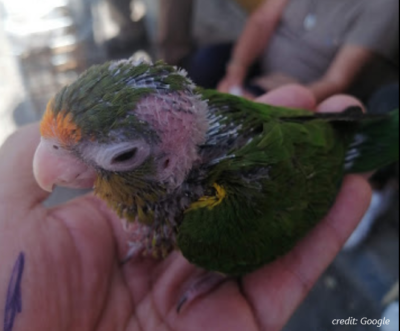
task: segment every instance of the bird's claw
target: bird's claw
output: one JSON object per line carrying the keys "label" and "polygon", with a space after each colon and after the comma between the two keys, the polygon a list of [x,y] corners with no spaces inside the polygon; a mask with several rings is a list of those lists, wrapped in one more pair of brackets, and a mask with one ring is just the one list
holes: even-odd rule
{"label": "bird's claw", "polygon": [[185,293],[180,298],[177,305],[176,310],[178,314],[182,311],[182,307],[189,304],[199,297],[206,294],[210,292],[222,283],[228,279],[227,276],[220,274],[210,272],[195,280],[193,283]]}
{"label": "bird's claw", "polygon": [[135,242],[129,242],[128,245],[129,245],[129,249],[126,255],[121,261],[121,265],[124,265],[133,259],[135,259],[141,255],[144,249],[143,245],[139,243]]}

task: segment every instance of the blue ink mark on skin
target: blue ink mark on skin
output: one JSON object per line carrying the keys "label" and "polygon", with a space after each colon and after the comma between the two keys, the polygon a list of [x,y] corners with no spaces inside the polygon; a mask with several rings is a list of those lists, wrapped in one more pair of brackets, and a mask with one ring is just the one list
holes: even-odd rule
{"label": "blue ink mark on skin", "polygon": [[21,286],[22,275],[24,270],[25,262],[25,255],[21,252],[14,266],[8,288],[5,308],[4,321],[4,331],[12,331],[16,315],[22,311]]}

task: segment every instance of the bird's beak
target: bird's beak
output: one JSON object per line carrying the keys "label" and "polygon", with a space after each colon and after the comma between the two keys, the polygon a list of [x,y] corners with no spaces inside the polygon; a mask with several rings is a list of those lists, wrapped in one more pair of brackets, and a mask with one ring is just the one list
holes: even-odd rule
{"label": "bird's beak", "polygon": [[60,186],[83,189],[92,188],[96,178],[96,174],[93,169],[81,161],[74,155],[65,150],[60,147],[55,147],[52,142],[42,138],[34,156],[33,167],[34,175],[37,182],[42,189],[51,193],[55,186]]}

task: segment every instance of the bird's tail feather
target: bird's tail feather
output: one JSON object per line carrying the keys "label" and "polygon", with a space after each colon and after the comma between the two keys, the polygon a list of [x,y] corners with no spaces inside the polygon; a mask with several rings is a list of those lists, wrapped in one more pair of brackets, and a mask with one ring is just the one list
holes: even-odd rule
{"label": "bird's tail feather", "polygon": [[347,173],[363,173],[375,170],[395,162],[399,160],[399,110],[396,110],[385,116],[373,117],[367,116],[360,121],[357,132],[354,136],[353,140],[349,147],[346,157],[345,168]]}

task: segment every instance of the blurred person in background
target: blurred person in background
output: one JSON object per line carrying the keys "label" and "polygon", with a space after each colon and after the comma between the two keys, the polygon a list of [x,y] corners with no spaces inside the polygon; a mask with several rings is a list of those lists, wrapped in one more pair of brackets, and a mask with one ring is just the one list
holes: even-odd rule
{"label": "blurred person in background", "polygon": [[[170,64],[178,64],[180,59],[189,54],[192,50],[192,40],[191,35],[192,17],[194,0],[157,0],[158,10],[158,38],[157,45],[159,53],[158,57]],[[109,57],[113,58],[118,57],[128,57],[140,47],[142,47],[149,41],[147,37],[148,32],[145,28],[144,19],[138,21],[134,21],[133,16],[133,8],[136,0],[107,0],[109,7],[112,20],[116,23],[119,28],[119,32],[117,36],[106,42],[106,47]]]}
{"label": "blurred person in background", "polygon": [[193,0],[161,0],[159,2],[158,43],[158,57],[168,63],[174,65],[178,65],[182,64],[181,60],[191,53],[194,47],[191,33],[193,16],[194,2]]}
{"label": "blurred person in background", "polygon": [[118,35],[106,41],[105,46],[107,53],[110,58],[121,57],[125,57],[129,56],[142,45],[146,43],[147,39],[145,28],[143,20],[135,21],[132,18],[132,11],[134,0],[107,0],[111,18],[118,27],[119,31]]}
{"label": "blurred person in background", "polygon": [[384,0],[380,1],[368,0],[266,0],[251,16],[243,33],[235,46],[228,44],[211,46],[197,51],[184,61],[184,65],[195,82],[206,88],[217,88],[223,92],[241,92],[250,97],[259,95],[289,83],[297,83],[307,86],[313,93],[317,100],[322,100],[336,93],[349,92],[365,100],[380,86],[398,80],[397,68],[399,25],[398,0]]}

